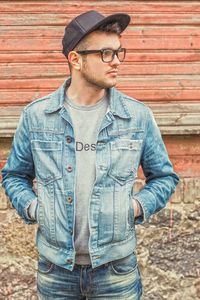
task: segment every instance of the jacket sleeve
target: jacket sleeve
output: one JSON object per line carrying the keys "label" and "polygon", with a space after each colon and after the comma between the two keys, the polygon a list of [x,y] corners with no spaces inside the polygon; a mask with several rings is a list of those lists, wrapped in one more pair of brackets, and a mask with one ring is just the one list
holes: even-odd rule
{"label": "jacket sleeve", "polygon": [[179,178],[173,169],[172,165],[170,161],[163,141],[159,130],[154,118],[152,111],[148,108],[147,110],[146,135],[144,139],[141,160],[141,164],[146,180],[146,184],[144,188],[138,193],[134,195],[134,198],[138,200],[142,207],[143,211],[143,216],[136,219],[135,222],[136,224],[145,223],[149,219],[151,215],[159,211],[166,206],[167,202],[175,191],[176,186],[179,182]]}
{"label": "jacket sleeve", "polygon": [[27,215],[27,209],[33,199],[37,197],[33,189],[33,180],[35,177],[35,172],[30,143],[30,136],[29,132],[27,114],[26,109],[24,109],[19,122],[18,127],[16,131],[12,145],[10,154],[6,164],[2,170],[2,185],[12,204],[15,208],[21,217],[28,225],[36,222],[30,220]]}

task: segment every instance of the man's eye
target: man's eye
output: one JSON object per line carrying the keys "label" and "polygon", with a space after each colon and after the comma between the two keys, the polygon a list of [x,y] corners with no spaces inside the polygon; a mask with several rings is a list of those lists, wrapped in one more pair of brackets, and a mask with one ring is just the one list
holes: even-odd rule
{"label": "man's eye", "polygon": [[112,50],[105,50],[104,52],[104,56],[112,56]]}

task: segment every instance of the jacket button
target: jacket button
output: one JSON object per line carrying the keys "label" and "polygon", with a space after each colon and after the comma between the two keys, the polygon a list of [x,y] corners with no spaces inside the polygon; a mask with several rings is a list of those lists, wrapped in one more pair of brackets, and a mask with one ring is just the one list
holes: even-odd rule
{"label": "jacket button", "polygon": [[70,264],[73,262],[69,259],[67,259],[67,263]]}
{"label": "jacket button", "polygon": [[69,198],[68,196],[67,201],[71,203],[72,202],[72,198],[70,196]]}
{"label": "jacket button", "polygon": [[70,166],[67,167],[68,172],[71,172],[72,171],[72,167]]}
{"label": "jacket button", "polygon": [[72,140],[71,137],[67,137],[67,139],[66,139],[68,143],[71,143]]}
{"label": "jacket button", "polygon": [[69,232],[72,236],[72,230],[69,230]]}

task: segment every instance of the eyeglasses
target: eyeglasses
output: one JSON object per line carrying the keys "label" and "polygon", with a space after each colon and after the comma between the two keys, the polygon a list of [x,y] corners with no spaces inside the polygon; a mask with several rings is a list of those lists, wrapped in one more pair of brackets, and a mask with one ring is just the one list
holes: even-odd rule
{"label": "eyeglasses", "polygon": [[120,48],[116,50],[110,48],[106,48],[104,49],[96,50],[92,50],[76,51],[78,53],[82,55],[84,55],[96,53],[101,53],[101,58],[103,62],[108,63],[113,61],[115,54],[121,63],[122,62],[123,62],[125,58],[126,53],[126,49],[124,48]]}

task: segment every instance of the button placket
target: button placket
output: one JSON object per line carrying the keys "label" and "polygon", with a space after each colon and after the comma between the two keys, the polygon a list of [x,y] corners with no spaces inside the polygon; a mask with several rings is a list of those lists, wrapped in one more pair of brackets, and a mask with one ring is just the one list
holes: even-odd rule
{"label": "button placket", "polygon": [[67,258],[67,263],[70,264],[72,264],[72,260],[68,259]]}
{"label": "button placket", "polygon": [[67,167],[68,172],[72,172],[72,167],[70,166]]}
{"label": "button placket", "polygon": [[67,199],[67,200],[70,204],[72,202],[72,198],[69,196]]}
{"label": "button placket", "polygon": [[71,143],[72,141],[71,137],[67,137],[67,139],[66,139],[68,143]]}

